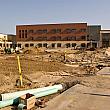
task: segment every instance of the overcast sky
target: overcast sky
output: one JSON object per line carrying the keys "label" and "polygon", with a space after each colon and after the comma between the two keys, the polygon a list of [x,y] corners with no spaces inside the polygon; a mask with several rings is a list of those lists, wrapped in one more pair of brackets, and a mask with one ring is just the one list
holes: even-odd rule
{"label": "overcast sky", "polygon": [[91,24],[95,25],[97,24],[102,25],[102,28],[105,29],[110,29],[110,0],[0,0],[0,33],[16,34],[16,25],[25,24],[33,24],[52,23],[67,23],[82,22],[86,22],[90,25]]}

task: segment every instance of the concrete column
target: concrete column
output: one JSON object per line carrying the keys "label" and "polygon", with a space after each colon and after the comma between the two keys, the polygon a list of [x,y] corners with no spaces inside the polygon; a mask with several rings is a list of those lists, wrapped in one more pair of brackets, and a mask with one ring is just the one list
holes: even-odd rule
{"label": "concrete column", "polygon": [[62,43],[62,48],[65,48],[65,43]]}
{"label": "concrete column", "polygon": [[72,48],[72,43],[70,43],[70,48]]}
{"label": "concrete column", "polygon": [[99,48],[102,47],[102,33],[100,31],[100,37],[99,44]]}
{"label": "concrete column", "polygon": [[52,43],[48,43],[48,46],[46,47],[51,48],[52,47]]}
{"label": "concrete column", "polygon": [[97,42],[97,48],[99,48],[99,42]]}
{"label": "concrete column", "polygon": [[87,49],[87,43],[85,43],[85,49]]}
{"label": "concrete column", "polygon": [[55,43],[55,48],[57,48],[57,43]]}
{"label": "concrete column", "polygon": [[93,47],[92,43],[93,43],[91,39],[90,44],[90,48],[92,48]]}

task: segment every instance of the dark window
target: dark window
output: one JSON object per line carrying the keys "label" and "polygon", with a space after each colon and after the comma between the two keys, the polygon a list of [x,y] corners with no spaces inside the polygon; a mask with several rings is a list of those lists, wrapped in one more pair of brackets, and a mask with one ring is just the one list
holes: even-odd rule
{"label": "dark window", "polygon": [[84,28],[80,29],[80,32],[86,32],[86,30],[87,29]]}
{"label": "dark window", "polygon": [[76,29],[71,29],[71,32],[76,32]]}
{"label": "dark window", "polygon": [[61,32],[61,29],[52,29],[48,32],[52,34],[59,33]]}
{"label": "dark window", "polygon": [[36,40],[39,41],[43,41],[43,37],[41,36],[42,37],[37,37]]}
{"label": "dark window", "polygon": [[12,48],[12,44],[10,44],[10,48]]}
{"label": "dark window", "polygon": [[76,32],[76,29],[75,29],[68,28],[64,30],[63,33],[69,34],[70,33]]}
{"label": "dark window", "polygon": [[87,43],[87,47],[88,49],[91,45],[91,43]]}
{"label": "dark window", "polygon": [[44,42],[43,47],[47,47],[47,43],[45,43]]}
{"label": "dark window", "polygon": [[52,43],[52,48],[56,47],[55,46],[55,43]]}
{"label": "dark window", "polygon": [[14,44],[15,47],[17,47],[17,44]]}
{"label": "dark window", "polygon": [[68,36],[67,39],[69,41],[75,41],[76,40],[76,36]]}
{"label": "dark window", "polygon": [[57,47],[61,47],[61,43],[57,43]]}
{"label": "dark window", "polygon": [[35,45],[32,43],[30,43],[30,46],[33,47]]}
{"label": "dark window", "polygon": [[19,30],[19,38],[21,38],[21,30]]}
{"label": "dark window", "polygon": [[22,38],[24,38],[24,33],[22,33]]}
{"label": "dark window", "polygon": [[1,48],[2,47],[2,43],[0,43]]}
{"label": "dark window", "polygon": [[61,41],[61,36],[57,36],[56,39],[57,41]]}
{"label": "dark window", "polygon": [[56,29],[57,33],[60,33],[61,31],[61,29]]}
{"label": "dark window", "polygon": [[83,43],[82,42],[81,47],[85,47],[86,45],[87,44]]}
{"label": "dark window", "polygon": [[6,47],[4,43],[3,46],[4,47]]}
{"label": "dark window", "polygon": [[27,38],[27,33],[25,33],[25,38]]}
{"label": "dark window", "polygon": [[19,45],[17,46],[21,48],[21,44],[17,44]]}
{"label": "dark window", "polygon": [[24,30],[22,30],[22,33],[24,33]]}
{"label": "dark window", "polygon": [[87,40],[90,40],[90,38],[88,34],[87,36]]}
{"label": "dark window", "polygon": [[27,38],[27,30],[25,30],[25,38]]}
{"label": "dark window", "polygon": [[34,30],[30,30],[27,32],[31,33],[34,33]]}
{"label": "dark window", "polygon": [[76,41],[78,41],[82,40],[81,37],[82,36],[77,36],[76,39]]}
{"label": "dark window", "polygon": [[76,36],[72,36],[72,40],[75,41],[76,41]]}
{"label": "dark window", "polygon": [[65,31],[65,33],[71,33],[71,29],[67,28]]}
{"label": "dark window", "polygon": [[24,30],[22,30],[22,38],[24,38]]}
{"label": "dark window", "polygon": [[70,41],[72,40],[72,37],[70,36],[67,37],[69,42]]}
{"label": "dark window", "polygon": [[29,47],[29,44],[25,44],[25,47]]}
{"label": "dark window", "polygon": [[43,31],[41,30],[37,30],[36,33],[39,34],[43,34]]}
{"label": "dark window", "polygon": [[81,36],[82,41],[83,40],[86,40],[86,36]]}
{"label": "dark window", "polygon": [[76,43],[72,43],[72,47],[75,47],[76,45]]}
{"label": "dark window", "polygon": [[9,46],[7,43],[7,48]]}
{"label": "dark window", "polygon": [[42,43],[40,43],[36,46],[41,47],[42,47]]}
{"label": "dark window", "polygon": [[27,30],[25,30],[25,33],[27,33]]}
{"label": "dark window", "polygon": [[21,38],[21,32],[19,35],[19,38]]}
{"label": "dark window", "polygon": [[51,36],[49,40],[56,41],[56,36],[52,36],[52,38]]}
{"label": "dark window", "polygon": [[47,33],[47,29],[43,29],[45,30],[42,30],[43,33]]}
{"label": "dark window", "polygon": [[67,43],[66,46],[67,48],[70,47],[70,43]]}
{"label": "dark window", "polygon": [[47,41],[47,37],[43,37],[43,40],[46,41]]}
{"label": "dark window", "polygon": [[69,38],[65,36],[63,37],[62,38],[63,41],[67,41],[68,39]]}

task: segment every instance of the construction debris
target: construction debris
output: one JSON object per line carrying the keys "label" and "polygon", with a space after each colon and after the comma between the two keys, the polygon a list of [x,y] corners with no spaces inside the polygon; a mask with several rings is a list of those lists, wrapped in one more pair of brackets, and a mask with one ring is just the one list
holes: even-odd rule
{"label": "construction debris", "polygon": [[[18,95],[16,95],[15,99],[16,99],[20,97],[29,93],[34,95],[36,99],[36,101],[35,108],[33,108],[33,110],[38,108],[40,110],[42,107],[43,109],[48,108],[48,101],[50,102],[51,100],[57,96],[60,96],[60,93],[64,92],[76,84],[79,84],[84,85],[85,90],[86,88],[85,87],[98,88],[105,90],[110,88],[109,69],[110,65],[109,48],[107,49],[97,49],[93,51],[89,50],[84,50],[64,49],[49,49],[51,50],[44,48],[45,49],[39,48],[29,48],[25,49],[19,50],[23,52],[20,52],[11,54],[1,54],[0,57],[0,92],[1,96],[0,98],[3,99],[2,94],[11,93],[14,93],[20,91],[24,91],[33,89],[38,88],[44,88],[49,86],[53,86],[56,84],[62,84],[64,89],[59,92],[59,90],[55,88],[48,91],[50,94],[40,92],[40,95],[33,93],[28,92]],[[11,107],[8,105],[13,105],[13,98],[9,99],[8,99],[0,101],[0,104],[2,109],[3,110],[11,110]],[[22,77],[23,86],[22,87],[20,86],[19,69],[17,63],[17,57],[18,53],[19,53],[21,67]],[[20,104],[15,106],[19,108],[20,109],[22,109],[26,107],[26,103],[17,103]],[[72,110],[73,105],[70,104],[71,108],[67,110]],[[64,103],[64,100],[60,100],[60,102]],[[9,106],[9,107],[1,106],[3,105],[7,104],[6,106]],[[102,77],[106,74],[107,77]],[[8,94],[8,96],[6,97],[8,97],[12,96]],[[79,105],[77,101],[76,106]],[[28,100],[28,98],[27,98],[23,100]],[[73,92],[75,90],[70,90]],[[83,87],[81,87],[82,91]],[[68,102],[70,101],[68,98]],[[87,108],[84,109],[87,110]],[[29,99],[31,98],[30,96]]]}
{"label": "construction debris", "polygon": [[[36,99],[34,95],[32,94],[26,93],[28,94],[23,95],[19,97],[19,103],[25,105],[26,107],[26,109],[30,109],[34,107],[35,105],[35,103]],[[19,107],[18,106],[18,108],[19,108]]]}

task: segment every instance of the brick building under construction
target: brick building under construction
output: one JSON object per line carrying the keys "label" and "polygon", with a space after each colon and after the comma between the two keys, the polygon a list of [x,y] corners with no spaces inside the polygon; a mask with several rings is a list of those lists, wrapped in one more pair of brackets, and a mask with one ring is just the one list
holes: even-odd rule
{"label": "brick building under construction", "polygon": [[[26,47],[39,47],[56,48],[71,48],[76,46],[79,45],[82,47],[86,48],[91,46],[91,42],[87,37],[88,37],[88,28],[87,23],[67,23],[63,24],[48,24],[32,25],[17,25],[16,28],[16,34],[17,46],[21,48]],[[92,41],[93,44],[96,44],[93,46],[98,47],[99,45],[97,41]]]}

